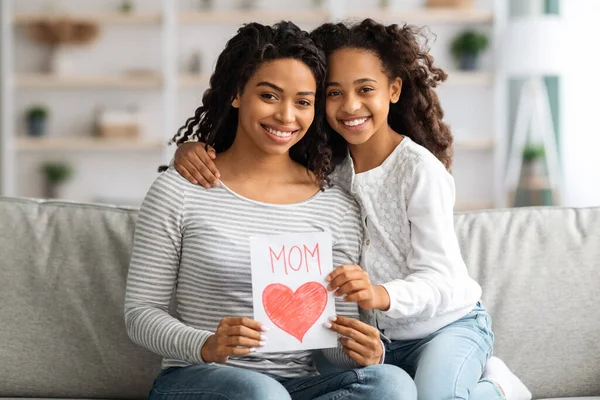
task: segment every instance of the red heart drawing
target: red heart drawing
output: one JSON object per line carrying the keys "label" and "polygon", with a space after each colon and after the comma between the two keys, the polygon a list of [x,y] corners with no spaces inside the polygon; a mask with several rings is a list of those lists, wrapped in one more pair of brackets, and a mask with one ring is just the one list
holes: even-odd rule
{"label": "red heart drawing", "polygon": [[314,324],[318,320],[325,308],[327,303],[327,292],[324,286],[317,282],[308,282],[301,286],[294,292],[288,287],[282,284],[271,284],[266,287],[262,295],[263,305],[266,313],[270,320],[278,327],[284,331],[295,337],[302,343],[305,334]]}

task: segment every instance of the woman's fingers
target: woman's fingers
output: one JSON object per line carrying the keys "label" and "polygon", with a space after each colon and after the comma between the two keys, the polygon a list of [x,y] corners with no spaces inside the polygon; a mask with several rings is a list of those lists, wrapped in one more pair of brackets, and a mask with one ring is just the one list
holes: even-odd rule
{"label": "woman's fingers", "polygon": [[[209,152],[206,151],[203,146],[198,146],[195,150],[194,156],[190,156],[190,160],[194,165],[199,173],[208,181],[214,186],[218,186],[219,182],[220,174],[213,160],[217,156],[213,148],[212,152],[209,148]],[[210,157],[212,153],[215,157]]]}

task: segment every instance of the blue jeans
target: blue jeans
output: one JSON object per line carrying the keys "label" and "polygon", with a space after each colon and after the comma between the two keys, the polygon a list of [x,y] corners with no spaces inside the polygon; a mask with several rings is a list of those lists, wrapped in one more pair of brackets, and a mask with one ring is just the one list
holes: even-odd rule
{"label": "blue jeans", "polygon": [[480,380],[488,358],[492,355],[494,336],[491,329],[491,319],[484,307],[478,302],[476,307],[467,315],[422,339],[401,341],[393,341],[386,346],[385,362],[398,366],[408,372],[414,379],[416,386],[419,400],[461,399],[478,400],[489,400],[504,399],[498,387],[490,381]]}
{"label": "blue jeans", "polygon": [[209,364],[175,368],[170,368],[162,371],[155,381],[149,396],[150,400],[275,400],[307,400],[311,399],[326,400],[342,399],[346,400],[371,399],[375,400],[390,399],[399,400],[416,399],[416,390],[411,378],[399,368],[389,365],[377,365],[323,375],[294,378],[285,378],[264,374],[254,371],[222,365]]}

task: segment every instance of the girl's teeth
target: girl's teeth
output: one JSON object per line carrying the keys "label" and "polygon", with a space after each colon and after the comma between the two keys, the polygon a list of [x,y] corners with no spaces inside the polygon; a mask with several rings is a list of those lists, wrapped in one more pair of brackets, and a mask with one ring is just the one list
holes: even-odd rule
{"label": "girl's teeth", "polygon": [[344,124],[348,126],[357,126],[363,123],[368,119],[366,118],[362,118],[364,119],[360,119],[348,121],[343,121]]}
{"label": "girl's teeth", "polygon": [[268,127],[265,127],[265,128],[269,133],[274,135],[278,137],[287,137],[291,136],[292,132],[283,132],[274,130]]}

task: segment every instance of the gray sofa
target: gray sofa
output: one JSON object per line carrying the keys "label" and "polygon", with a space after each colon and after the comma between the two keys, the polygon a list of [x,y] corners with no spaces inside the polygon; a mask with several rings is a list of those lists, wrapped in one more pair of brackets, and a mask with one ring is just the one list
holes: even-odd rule
{"label": "gray sofa", "polygon": [[[123,304],[126,277],[137,210],[128,208],[0,197],[0,398],[30,398],[133,399],[145,397],[160,366],[159,357],[130,342],[124,329]],[[522,378],[537,399],[600,396],[600,209],[529,208],[456,214],[456,229],[470,273],[483,287],[483,301],[493,317],[497,354]]]}

